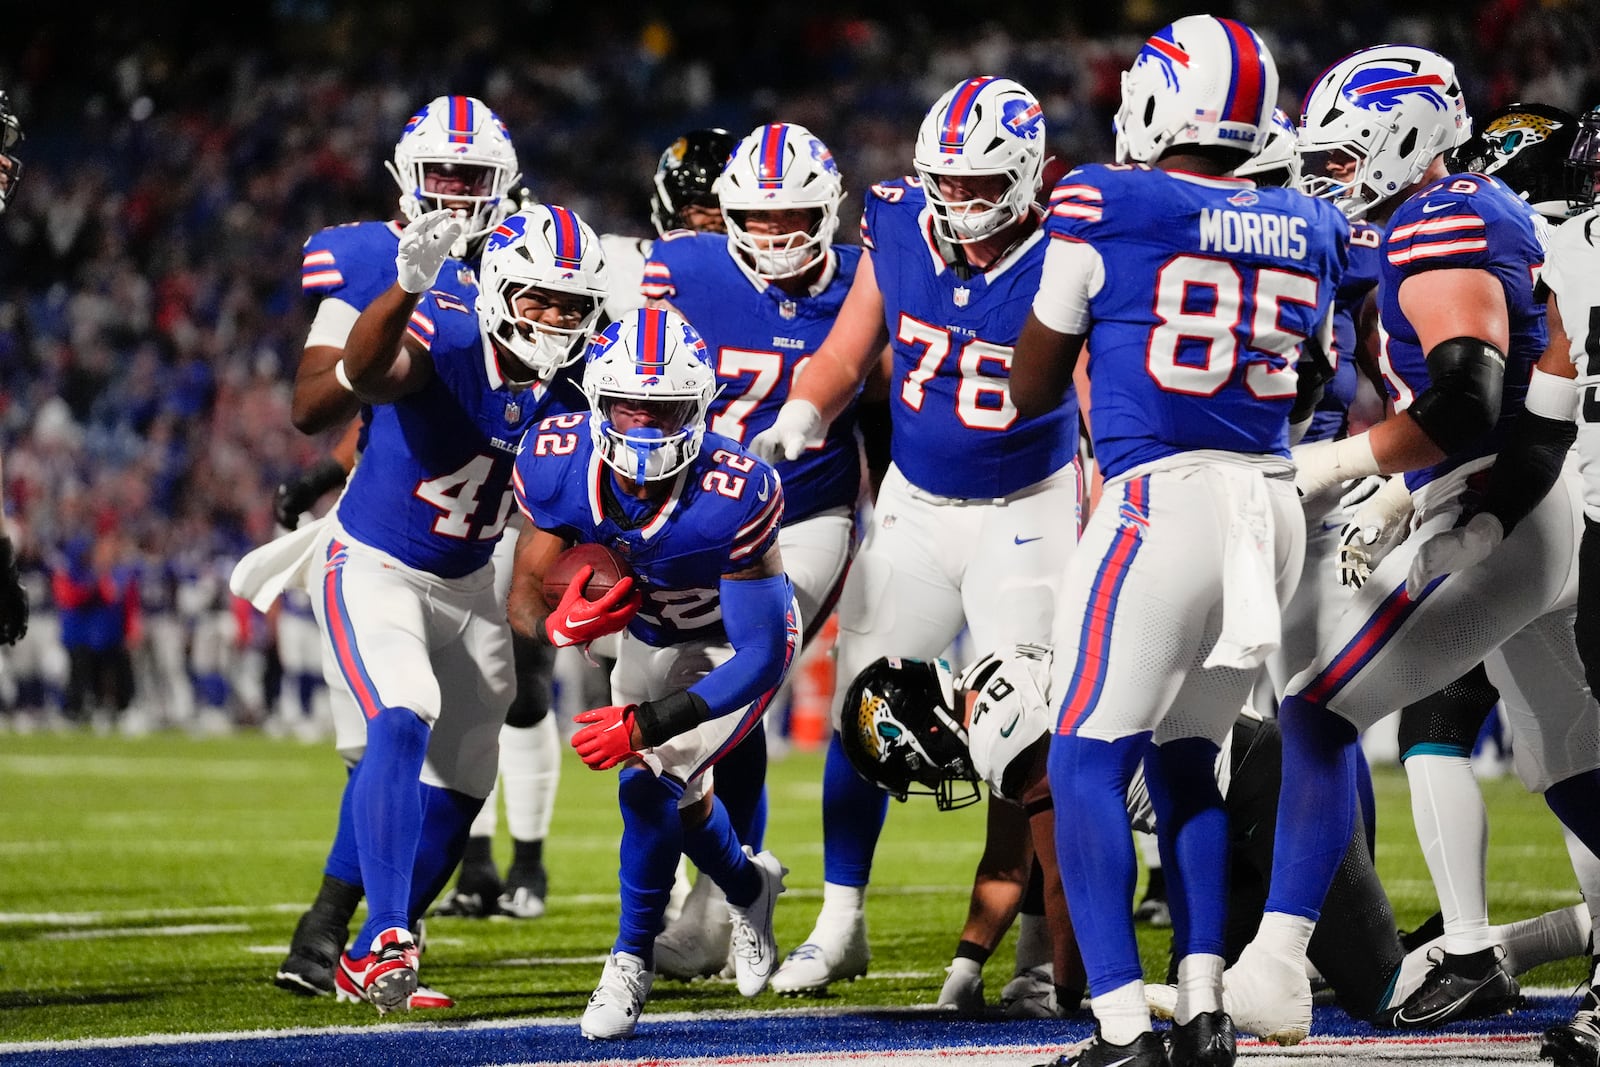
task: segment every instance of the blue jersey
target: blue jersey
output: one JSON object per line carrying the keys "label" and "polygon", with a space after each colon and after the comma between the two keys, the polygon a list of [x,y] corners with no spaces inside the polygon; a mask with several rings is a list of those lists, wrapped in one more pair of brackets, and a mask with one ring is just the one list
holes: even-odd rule
{"label": "blue jersey", "polygon": [[1157,170],[1143,165],[1087,165],[1070,172],[1054,190],[1047,230],[1053,239],[1088,243],[1103,262],[1103,283],[1089,298],[1088,372],[1092,383],[1092,427],[1097,458],[1107,477],[1185,451],[1214,450],[1288,456],[1288,415],[1297,391],[1293,364],[1301,345],[1328,317],[1347,254],[1349,224],[1332,206],[1287,188],[1256,188],[1249,179],[1208,177]]}
{"label": "blue jersey", "polygon": [[1497,452],[1510,423],[1522,410],[1532,369],[1548,341],[1545,305],[1534,297],[1534,277],[1543,262],[1546,233],[1545,220],[1498,179],[1475,174],[1451,175],[1416,193],[1394,212],[1383,240],[1379,291],[1381,343],[1380,363],[1395,410],[1404,411],[1432,382],[1416,332],[1401,311],[1399,290],[1407,277],[1434,269],[1468,269],[1489,271],[1501,285],[1509,317],[1510,343],[1506,359],[1499,421],[1491,431],[1432,467],[1405,475],[1413,490],[1469,460]]}
{"label": "blue jersey", "polygon": [[509,481],[522,432],[546,415],[583,406],[585,401],[561,378],[517,391],[502,376],[473,306],[437,289],[424,295],[412,315],[406,333],[430,351],[434,372],[422,388],[391,403],[373,406],[369,440],[338,508],[339,521],[351,535],[417,569],[448,578],[461,577],[487,564],[515,504]]}
{"label": "blue jersey", "polygon": [[1356,362],[1356,356],[1360,309],[1367,296],[1377,286],[1382,231],[1368,222],[1351,222],[1348,262],[1338,284],[1334,304],[1333,348],[1329,354],[1334,370],[1334,378],[1325,385],[1323,396],[1313,413],[1312,420],[1303,440],[1308,442],[1336,438],[1345,432],[1349,408],[1355,399],[1360,371]]}
{"label": "blue jersey", "polygon": [[[810,295],[792,296],[741,268],[725,236],[674,230],[655,242],[645,269],[645,295],[668,300],[704,338],[721,387],[709,411],[710,430],[744,444],[772,425],[800,368],[826,337],[853,281],[861,250],[850,246],[834,249],[824,274]],[[856,437],[856,405],[854,401],[830,425],[823,443],[795,460],[776,464],[785,489],[786,522],[797,522],[827,509],[854,506],[859,492],[861,463]]]}
{"label": "blue jersey", "polygon": [[784,489],[773,469],[730,439],[708,431],[696,459],[676,477],[665,501],[641,500],[621,491],[613,473],[593,447],[587,412],[548,417],[530,431],[516,460],[515,489],[520,507],[539,528],[571,540],[604,544],[630,561],[645,601],[628,629],[642,641],[660,648],[689,639],[726,640],[720,608],[720,582],[724,575],[748,569],[760,560],[776,541],[784,510]]}
{"label": "blue jersey", "polygon": [[908,178],[873,185],[862,216],[863,242],[870,251],[893,354],[891,458],[910,483],[928,492],[953,498],[999,498],[1040,481],[1072,461],[1078,440],[1077,401],[1073,393],[1054,411],[1034,419],[1020,418],[1010,398],[1009,379],[1013,348],[1037,290],[1046,243],[1040,230],[1033,232],[984,273],[951,267],[934,242],[930,214],[919,179]]}
{"label": "blue jersey", "polygon": [[[397,277],[396,258],[402,226],[396,222],[366,221],[326,227],[305,241],[302,270],[302,290],[306,295],[318,298],[337,298],[360,311],[395,283]],[[436,289],[453,295],[470,305],[478,294],[473,266],[460,260],[446,259],[435,285]]]}

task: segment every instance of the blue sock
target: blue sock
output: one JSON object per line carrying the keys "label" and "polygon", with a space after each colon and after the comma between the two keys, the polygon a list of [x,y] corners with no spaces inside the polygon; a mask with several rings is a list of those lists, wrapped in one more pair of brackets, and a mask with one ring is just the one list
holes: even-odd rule
{"label": "blue sock", "polygon": [[1376,809],[1375,794],[1369,764],[1361,747],[1357,745],[1354,753],[1357,795],[1361,806],[1360,813],[1365,841],[1369,855],[1375,858],[1376,838]]}
{"label": "blue sock", "polygon": [[314,714],[314,699],[318,691],[325,683],[320,675],[311,673],[299,673],[297,677],[299,701],[303,716],[309,720]]}
{"label": "blue sock", "polygon": [[357,845],[351,808],[359,764],[348,772],[346,785],[342,793],[336,833],[324,867],[325,874],[354,885],[362,885],[359,849]]}
{"label": "blue sock", "polygon": [[722,889],[730,903],[742,907],[752,902],[760,891],[761,881],[754,865],[745,856],[725,805],[719,797],[713,796],[709,817],[697,827],[685,828],[683,836],[683,853]]}
{"label": "blue sock", "polygon": [[367,723],[367,746],[357,773],[351,807],[361,860],[361,879],[368,901],[368,917],[354,948],[364,956],[374,938],[386,928],[408,928],[412,870],[415,862],[422,823],[422,804],[419,778],[430,735],[429,727],[408,707],[384,708]]}
{"label": "blue sock", "polygon": [[1131,910],[1137,870],[1131,834],[1127,832],[1126,790],[1133,773],[1148,744],[1148,732],[1110,742],[1089,739],[1074,735],[1054,735],[1049,748],[1048,771],[1056,811],[1055,833],[1062,879],[1092,994],[1100,995],[1143,977]]}
{"label": "blue sock", "polygon": [[677,807],[683,788],[669,779],[658,778],[646,768],[634,767],[620,771],[618,793],[623,822],[620,846],[620,884],[621,910],[618,935],[612,951],[638,955],[653,970],[653,945],[664,924],[664,917],[685,835]]}
{"label": "blue sock", "polygon": [[886,819],[889,794],[856,774],[844,752],[839,734],[835,732],[832,736],[825,763],[823,790],[824,877],[826,882],[838,885],[862,887],[868,885],[876,845]]}
{"label": "blue sock", "polygon": [[1284,699],[1279,716],[1283,745],[1282,776],[1276,826],[1271,887],[1265,910],[1316,920],[1327,892],[1350,841],[1356,815],[1356,753],[1360,745],[1353,725],[1333,712],[1296,694]]}
{"label": "blue sock", "polygon": [[759,722],[734,749],[717,762],[715,769],[715,793],[726,807],[740,842],[758,852],[762,849],[767,819],[767,801],[765,787],[767,767],[767,748],[763,723]]}
{"label": "blue sock", "polygon": [[1600,770],[1591,770],[1573,776],[1556,783],[1547,789],[1544,795],[1547,805],[1558,818],[1591,851],[1600,854]]}
{"label": "blue sock", "polygon": [[1228,818],[1213,770],[1219,748],[1206,738],[1183,738],[1160,745],[1146,745],[1145,779],[1157,821],[1159,843],[1173,924],[1174,954],[1180,958],[1193,952],[1224,956],[1229,853]]}
{"label": "blue sock", "polygon": [[446,884],[461,859],[472,823],[483,805],[484,799],[435,786],[420,784],[422,803],[421,831],[412,873],[411,896],[408,906],[408,925],[413,929]]}

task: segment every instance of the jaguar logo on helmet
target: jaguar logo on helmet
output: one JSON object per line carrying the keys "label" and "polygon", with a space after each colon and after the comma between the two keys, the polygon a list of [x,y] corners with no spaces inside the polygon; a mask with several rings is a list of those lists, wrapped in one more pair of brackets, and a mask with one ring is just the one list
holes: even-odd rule
{"label": "jaguar logo on helmet", "polygon": [[859,736],[868,754],[876,761],[882,762],[885,754],[885,741],[892,743],[900,738],[900,730],[891,722],[887,721],[887,705],[881,696],[869,691],[863,693],[857,711]]}
{"label": "jaguar logo on helmet", "polygon": [[1443,94],[1447,83],[1438,74],[1424,73],[1389,67],[1376,66],[1355,71],[1343,89],[1343,95],[1353,106],[1381,112],[1391,111],[1400,106],[1408,96],[1417,95],[1442,112],[1447,112],[1451,106]]}

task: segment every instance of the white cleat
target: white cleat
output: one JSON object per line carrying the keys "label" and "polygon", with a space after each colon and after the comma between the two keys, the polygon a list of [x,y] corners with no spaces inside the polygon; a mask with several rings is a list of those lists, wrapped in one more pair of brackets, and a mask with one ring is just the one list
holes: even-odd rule
{"label": "white cleat", "polygon": [[749,846],[744,846],[744,851],[757,868],[761,878],[761,887],[755,899],[747,906],[741,907],[729,903],[726,910],[730,918],[732,951],[738,988],[743,997],[753,997],[764,991],[778,964],[778,947],[773,928],[773,919],[777,897],[785,891],[783,880],[788,871],[769,850],[754,854]]}
{"label": "white cleat", "polygon": [[1303,964],[1271,953],[1252,942],[1244,949],[1236,963],[1224,975],[1224,1007],[1238,1031],[1254,1034],[1262,1040],[1287,1046],[1297,1044],[1308,1036],[1312,1017],[1312,991]]}
{"label": "white cleat", "polygon": [[1175,985],[1155,983],[1145,983],[1145,995],[1148,1009],[1154,1018],[1169,1021],[1175,1019],[1177,989]]}
{"label": "white cleat", "polygon": [[731,938],[732,926],[724,896],[707,875],[696,879],[678,919],[670,923],[656,939],[654,947],[655,970],[658,976],[680,981],[688,981],[717,974],[731,958]]}
{"label": "white cleat", "polygon": [[779,994],[821,994],[831,982],[855,979],[866,974],[870,958],[864,915],[858,911],[847,924],[826,923],[820,918],[807,941],[791,952],[773,977],[771,986]]}
{"label": "white cleat", "polygon": [[608,958],[599,983],[591,996],[580,1022],[581,1033],[589,1040],[616,1040],[632,1036],[653,983],[654,974],[646,968],[642,959],[634,954],[613,952]]}
{"label": "white cleat", "polygon": [[976,1015],[984,1012],[986,1005],[983,979],[981,971],[960,967],[954,964],[946,968],[948,976],[940,992],[936,1005],[939,1009],[963,1014]]}

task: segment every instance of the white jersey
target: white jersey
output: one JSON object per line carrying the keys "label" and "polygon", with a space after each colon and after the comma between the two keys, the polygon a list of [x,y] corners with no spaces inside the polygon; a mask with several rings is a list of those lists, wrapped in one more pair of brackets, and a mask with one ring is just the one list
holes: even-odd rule
{"label": "white jersey", "polygon": [[1600,352],[1600,207],[1569,220],[1553,231],[1541,279],[1554,293],[1568,339],[1583,403],[1579,408],[1577,444],[1583,481],[1584,511],[1589,519],[1600,522],[1600,430],[1599,413],[1600,402],[1600,360],[1593,357]]}
{"label": "white jersey", "polygon": [[[1047,694],[1052,660],[1051,650],[1045,646],[1022,644],[980,657],[955,680],[959,691],[977,693],[967,725],[969,751],[973,768],[996,796],[1016,802],[1020,775],[1011,773],[1015,760],[1054,728],[1056,718]],[[1130,824],[1136,829],[1154,833],[1155,821],[1141,762],[1129,784],[1127,802]],[[1232,731],[1222,741],[1215,767],[1220,792],[1226,797],[1231,778]]]}
{"label": "white jersey", "polygon": [[615,234],[601,234],[600,241],[607,268],[608,288],[605,310],[606,315],[614,322],[627,312],[643,306],[644,298],[641,292],[641,285],[646,258],[653,243],[652,239]]}

